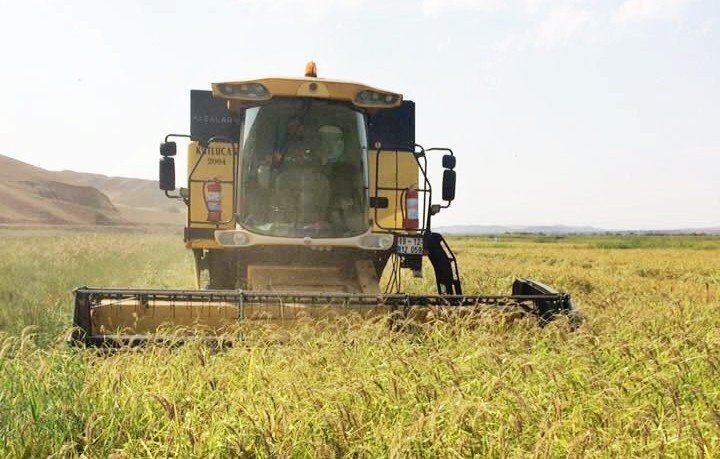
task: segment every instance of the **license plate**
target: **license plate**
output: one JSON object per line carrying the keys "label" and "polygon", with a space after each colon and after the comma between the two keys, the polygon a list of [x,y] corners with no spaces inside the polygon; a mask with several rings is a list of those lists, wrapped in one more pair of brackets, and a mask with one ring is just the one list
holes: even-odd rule
{"label": "license plate", "polygon": [[421,255],[423,254],[423,237],[409,237],[401,236],[397,238],[396,253],[400,254]]}

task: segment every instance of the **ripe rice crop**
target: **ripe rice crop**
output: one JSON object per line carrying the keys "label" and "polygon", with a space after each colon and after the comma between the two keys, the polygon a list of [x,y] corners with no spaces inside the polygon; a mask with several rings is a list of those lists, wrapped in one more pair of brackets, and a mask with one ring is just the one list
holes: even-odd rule
{"label": "ripe rice crop", "polygon": [[[195,342],[176,348],[153,346],[110,353],[69,348],[64,341],[71,322],[71,289],[81,285],[192,288],[191,258],[177,236],[51,232],[4,232],[0,249],[0,456],[5,457],[584,457],[718,457],[720,451],[720,239],[708,237],[486,237],[453,239],[467,293],[507,293],[514,277],[532,277],[571,293],[587,320],[575,333],[562,318],[541,329],[534,321],[485,316],[419,325],[403,331],[390,331],[382,321],[337,320],[300,324],[278,338],[272,329],[259,325],[246,329],[243,343],[223,350]],[[402,279],[409,292],[433,292],[434,281],[428,268],[424,280]]]}

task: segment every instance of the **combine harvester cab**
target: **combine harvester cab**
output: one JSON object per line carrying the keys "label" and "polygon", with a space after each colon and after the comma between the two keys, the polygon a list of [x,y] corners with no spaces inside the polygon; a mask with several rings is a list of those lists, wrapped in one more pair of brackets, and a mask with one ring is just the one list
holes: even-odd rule
{"label": "combine harvester cab", "polygon": [[[346,312],[424,317],[412,311],[437,309],[446,310],[509,309],[537,316],[542,325],[560,313],[574,315],[571,297],[533,280],[516,279],[510,295],[464,295],[455,254],[441,234],[432,231],[432,218],[455,200],[456,158],[451,148],[424,148],[415,142],[415,104],[399,94],[356,83],[318,78],[314,63],[309,63],[304,78],[269,78],[212,84],[212,91],[191,91],[191,127],[189,135],[169,134],[160,147],[160,187],[169,198],[183,200],[188,208],[184,242],[194,255],[197,290],[174,290],[83,288],[75,289],[74,332],[70,340],[76,344],[113,345],[142,341],[168,328],[181,328],[192,334],[218,335],[236,328],[240,322],[256,320],[286,321],[306,317],[321,317]],[[435,274],[437,292],[426,296],[401,293],[400,269],[408,269],[417,277],[422,277],[423,258],[427,256]],[[171,138],[188,138],[187,188],[176,190],[174,157],[178,148]],[[439,203],[428,178],[428,155],[442,155],[443,177]],[[380,290],[380,277],[389,268],[389,281],[385,293]]]}

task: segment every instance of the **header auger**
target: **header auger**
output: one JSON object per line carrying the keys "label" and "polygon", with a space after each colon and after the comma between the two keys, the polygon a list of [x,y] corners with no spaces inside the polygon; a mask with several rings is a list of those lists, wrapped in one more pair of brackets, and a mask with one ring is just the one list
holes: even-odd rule
{"label": "header auger", "polygon": [[[357,83],[318,78],[315,64],[310,63],[303,78],[269,78],[212,84],[212,91],[191,91],[191,126],[189,135],[168,134],[160,147],[160,187],[168,197],[183,200],[188,208],[184,242],[194,254],[197,290],[145,290],[82,288],[75,290],[75,342],[93,344],[126,342],[153,335],[166,326],[177,326],[211,334],[221,333],[239,322],[255,320],[291,320],[303,316],[315,317],[350,310],[375,314],[392,312],[407,316],[420,308],[461,309],[493,308],[518,310],[537,316],[543,324],[556,315],[574,311],[569,295],[529,279],[516,279],[510,295],[464,296],[456,258],[442,234],[432,231],[432,218],[455,200],[456,157],[450,148],[424,148],[415,142],[415,105],[400,94]],[[431,295],[407,295],[399,291],[399,269],[410,269],[417,278],[422,276],[422,258],[427,256],[433,268],[438,292]],[[176,190],[174,157],[177,137],[189,139],[186,188]],[[428,178],[427,155],[442,155],[443,178],[439,201]],[[381,293],[380,278],[386,269],[392,270],[387,291]]]}

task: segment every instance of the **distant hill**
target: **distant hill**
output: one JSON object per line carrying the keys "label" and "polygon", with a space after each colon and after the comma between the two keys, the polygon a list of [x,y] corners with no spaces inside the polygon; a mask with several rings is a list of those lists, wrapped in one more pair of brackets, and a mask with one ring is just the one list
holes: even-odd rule
{"label": "distant hill", "polygon": [[82,173],[66,170],[55,173],[68,183],[91,186],[106,194],[118,210],[121,216],[128,221],[147,224],[159,224],[166,223],[185,224],[185,205],[177,200],[168,199],[159,188],[156,181],[133,178],[115,177],[110,177],[98,174]]}
{"label": "distant hill", "polygon": [[43,169],[0,154],[0,224],[25,225],[143,225],[151,224],[180,225],[184,222],[184,205],[166,198],[158,188],[156,181],[114,177],[68,171],[56,172]]}
{"label": "distant hill", "polygon": [[526,226],[514,225],[510,226],[496,225],[459,225],[455,226],[437,227],[437,231],[445,234],[464,235],[503,234],[507,233],[556,234],[588,234],[605,232],[605,230],[593,227],[585,226],[568,226],[560,225],[538,226]]}
{"label": "distant hill", "polygon": [[[688,228],[682,229],[660,230],[637,231],[633,231],[633,233],[640,234],[666,234],[670,235],[675,234],[699,234],[716,235],[720,235],[720,227],[706,227],[704,228]],[[628,233],[628,231],[624,231],[621,233]]]}
{"label": "distant hill", "polygon": [[720,235],[720,227],[675,229],[665,230],[661,229],[657,230],[620,230],[604,229],[587,226],[571,226],[559,225],[537,226],[525,226],[513,225],[509,226],[495,225],[458,225],[434,228],[440,233],[452,235],[481,235],[504,234],[545,234],[556,235],[579,234],[603,234],[607,233],[620,234],[701,234]]}

